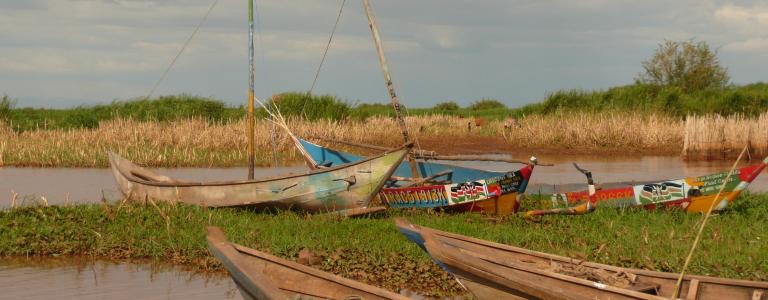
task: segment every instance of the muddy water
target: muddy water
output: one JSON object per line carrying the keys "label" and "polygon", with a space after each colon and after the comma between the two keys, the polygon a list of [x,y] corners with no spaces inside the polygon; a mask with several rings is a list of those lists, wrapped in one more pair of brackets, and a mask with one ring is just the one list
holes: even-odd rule
{"label": "muddy water", "polygon": [[[552,167],[537,167],[527,193],[549,193],[585,189],[585,178],[574,168],[571,163],[576,161],[581,167],[591,170],[597,183],[605,188],[617,187],[627,183],[680,178],[687,176],[703,175],[730,169],[732,161],[683,161],[679,157],[659,156],[632,157],[568,156],[544,155],[538,157],[540,162],[555,163]],[[0,168],[0,207],[8,207],[14,193],[19,194],[16,198],[17,203],[33,203],[42,201],[43,196],[49,204],[96,202],[102,199],[116,200],[122,197],[117,188],[110,169],[58,168],[7,168]],[[200,181],[236,180],[245,179],[246,168],[225,168],[219,169],[183,168],[181,169],[157,169],[159,173],[182,179]],[[459,165],[495,171],[515,170],[522,165],[496,162],[445,162]],[[255,178],[301,173],[306,172],[306,168],[302,166],[278,168],[257,168]],[[764,192],[768,191],[768,175],[764,174],[755,180],[748,190]],[[739,163],[740,166],[759,163],[757,161]],[[487,155],[491,157],[510,158],[504,155]]]}
{"label": "muddy water", "polygon": [[5,299],[181,299],[185,300],[204,299],[242,299],[234,283],[229,277],[196,275],[171,266],[159,266],[146,263],[124,263],[101,261],[90,261],[86,259],[60,259],[50,258],[42,259],[6,258],[0,260],[0,298]]}
{"label": "muddy water", "polygon": [[[79,203],[96,202],[102,199],[113,200],[121,199],[122,195],[117,188],[111,169],[79,168],[0,168],[0,207],[8,207],[14,194],[18,194],[15,202],[19,204],[40,202],[43,196],[49,204]],[[215,169],[193,168],[181,168],[179,169],[155,169],[160,173],[184,180],[203,181],[242,180],[246,178],[247,168],[223,168]],[[255,178],[293,174],[306,172],[306,167],[296,166],[295,167],[273,168],[256,168],[255,173]]]}
{"label": "muddy water", "polygon": [[[572,163],[576,162],[581,167],[592,171],[596,184],[605,188],[621,187],[634,182],[654,181],[704,175],[728,170],[733,166],[733,161],[685,161],[675,156],[607,156],[603,157],[595,156],[566,155],[562,156],[550,155],[544,155],[536,157],[541,163],[552,163],[556,166],[543,166],[535,168],[527,193],[550,193],[554,191],[561,192],[586,189],[586,178],[574,168]],[[492,162],[443,162],[494,171],[507,171],[519,168],[521,164],[516,164]],[[768,171],[764,171],[747,189],[754,192],[768,192]],[[738,167],[761,163],[755,159],[751,161],[743,161],[739,163]],[[486,155],[497,158],[511,158],[507,155]],[[513,157],[513,159],[528,160],[523,157]]]}

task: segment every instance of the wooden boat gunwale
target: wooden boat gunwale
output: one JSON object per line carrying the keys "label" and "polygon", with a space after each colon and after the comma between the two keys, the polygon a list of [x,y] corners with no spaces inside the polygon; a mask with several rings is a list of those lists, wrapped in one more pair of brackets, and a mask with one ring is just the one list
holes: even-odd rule
{"label": "wooden boat gunwale", "polygon": [[[389,299],[409,299],[408,297],[386,290],[382,288],[369,285],[334,274],[329,273],[285,259],[254,249],[230,242],[226,238],[222,230],[216,227],[207,227],[207,238],[209,245],[209,249],[215,246],[217,251],[221,248],[225,248],[228,252],[218,251],[222,254],[230,256],[225,257],[236,264],[229,264],[241,273],[257,279],[260,278],[267,284],[271,285],[268,291],[272,295],[277,295],[284,299],[289,299],[285,293],[300,293],[315,297],[322,297],[320,296],[307,294],[300,291],[289,291],[278,287],[269,276],[258,271],[250,269],[244,261],[247,256],[251,256],[282,268],[287,268],[307,275],[316,278],[341,285],[349,288],[363,291],[366,293]],[[242,268],[237,268],[237,263],[241,263]],[[227,268],[231,275],[233,271]]]}
{"label": "wooden boat gunwale", "polygon": [[[110,151],[108,153],[111,164],[126,180],[140,184],[151,186],[166,187],[182,187],[205,186],[221,186],[263,183],[272,181],[302,177],[330,172],[362,164],[404,150],[403,157],[407,154],[407,145],[393,151],[387,152],[380,155],[366,158],[362,160],[332,167],[313,170],[303,174],[296,174],[284,176],[273,176],[261,179],[247,180],[221,181],[198,182],[184,181],[179,181],[170,177],[171,181],[155,181],[142,179],[135,175],[130,169],[135,169],[152,174],[157,174],[148,169],[134,164],[134,163]],[[126,166],[116,162],[113,160],[122,160],[131,164]],[[398,160],[398,163],[393,165],[390,171],[392,171],[399,166],[402,160]]]}
{"label": "wooden boat gunwale", "polygon": [[[678,274],[672,273],[648,270],[627,268],[608,265],[541,252],[531,250],[504,244],[496,243],[476,238],[438,230],[413,224],[401,218],[395,218],[397,228],[412,241],[416,243],[435,260],[435,262],[448,271],[459,266],[463,267],[462,271],[469,272],[473,269],[480,273],[485,272],[480,267],[484,263],[469,265],[467,261],[477,262],[478,260],[501,265],[507,268],[519,269],[536,269],[519,263],[505,262],[500,259],[492,258],[461,246],[457,243],[467,243],[500,251],[509,252],[513,255],[527,256],[540,259],[584,266],[590,268],[601,269],[618,273],[623,272],[652,279],[676,281]],[[768,290],[768,282],[764,282],[697,275],[690,275],[686,274],[683,279],[686,283],[682,289],[686,290],[694,280],[700,284],[710,284],[732,286],[738,288],[760,290]],[[454,252],[448,251],[445,247],[454,247],[464,254],[458,261]],[[549,273],[555,273],[551,277],[570,276],[544,270],[537,269],[532,270],[540,274]],[[625,291],[634,293],[624,295],[632,296],[639,292],[628,289],[613,287]],[[448,267],[443,263],[451,260],[457,264]],[[572,278],[589,283],[595,282],[574,277]],[[639,293],[644,297],[648,296],[655,297],[649,294]],[[480,276],[479,274],[470,273],[474,276]],[[442,237],[451,240],[441,240]],[[569,280],[569,282],[577,283],[578,282]],[[499,282],[490,282],[495,284]]]}

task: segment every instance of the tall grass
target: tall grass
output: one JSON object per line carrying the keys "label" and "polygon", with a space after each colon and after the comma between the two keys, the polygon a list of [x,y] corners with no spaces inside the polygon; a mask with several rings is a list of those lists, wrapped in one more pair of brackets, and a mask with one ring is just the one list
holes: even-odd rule
{"label": "tall grass", "polygon": [[627,112],[618,112],[603,114],[581,112],[546,115],[529,115],[518,119],[517,126],[502,128],[498,122],[490,123],[504,136],[505,140],[513,144],[533,148],[557,148],[591,150],[604,150],[611,149],[624,152],[634,152],[638,153],[660,151],[672,149],[679,151],[683,135],[680,121],[670,116],[657,114],[645,115],[634,114]]}
{"label": "tall grass", "polygon": [[736,156],[743,147],[749,146],[750,155],[762,157],[768,154],[768,113],[764,113],[754,118],[749,118],[739,115],[724,117],[718,115],[696,116],[691,116],[686,119],[684,126],[684,136],[683,155],[692,158],[724,158]]}
{"label": "tall grass", "polygon": [[[489,152],[507,152],[511,150],[544,150],[598,153],[613,152],[676,155],[683,153],[692,158],[728,158],[736,154],[748,141],[753,157],[768,154],[768,112],[757,118],[708,116],[690,117],[685,121],[666,115],[647,115],[626,113],[596,114],[583,112],[556,115],[531,115],[518,118],[513,124],[492,120],[478,128],[475,121],[467,118],[436,115],[406,118],[410,133],[416,140],[418,148],[433,150],[446,154]],[[166,167],[193,166],[203,167],[244,165],[246,158],[245,122],[241,119],[225,123],[212,123],[207,120],[197,119],[163,122],[143,122],[125,119],[102,121],[97,128],[79,129],[39,130],[16,132],[0,122],[0,159],[6,166],[107,167],[106,150],[114,151],[142,165]],[[372,117],[366,120],[348,119],[344,121],[289,119],[288,123],[293,132],[302,137],[319,137],[392,147],[399,147],[402,143],[399,125],[392,117]],[[259,118],[256,124],[257,163],[267,165],[271,158],[271,142],[269,122]],[[291,142],[283,132],[277,131],[277,149],[283,160],[294,161],[299,158]],[[470,141],[470,148],[459,148],[457,141]],[[359,152],[361,149],[346,149]]]}

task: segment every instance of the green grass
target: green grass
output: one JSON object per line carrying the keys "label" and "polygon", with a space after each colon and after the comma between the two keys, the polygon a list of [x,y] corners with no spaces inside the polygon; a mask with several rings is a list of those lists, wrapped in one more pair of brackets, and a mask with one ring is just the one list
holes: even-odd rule
{"label": "green grass", "polygon": [[[551,93],[541,102],[527,105],[517,108],[508,108],[501,101],[492,99],[480,99],[463,108],[450,101],[441,103],[431,108],[402,108],[406,115],[450,115],[466,117],[478,117],[495,120],[534,114],[552,114],[576,111],[583,111],[599,113],[609,111],[631,111],[639,113],[658,113],[681,117],[692,114],[708,114],[756,116],[768,110],[768,83],[759,82],[746,85],[734,85],[691,92],[686,92],[676,87],[666,87],[643,84],[634,84],[596,91],[576,90],[562,90]],[[62,109],[12,108],[17,101],[6,96],[0,99],[0,119],[11,123],[15,131],[42,129],[92,128],[98,126],[99,121],[120,117],[146,121],[164,121],[188,118],[202,118],[216,122],[243,118],[245,114],[244,106],[228,107],[221,100],[182,94],[159,97],[151,100],[135,99],[124,101],[114,101],[110,104]],[[288,92],[279,95],[278,105],[285,117],[301,117],[313,120],[321,119],[342,120],[349,118],[361,120],[374,116],[394,116],[394,111],[389,103],[359,104],[330,95],[309,95],[299,92]],[[266,113],[257,107],[256,117],[267,117]]]}
{"label": "green grass", "polygon": [[[392,217],[403,216],[415,223],[444,230],[541,251],[622,266],[673,272],[679,271],[692,241],[700,214],[690,214],[679,211],[657,211],[604,209],[585,216],[549,216],[536,223],[530,223],[516,217],[498,219],[476,214],[446,214],[422,211],[392,211],[380,216],[356,219],[341,219],[325,216],[314,216],[291,212],[257,212],[245,209],[211,209],[184,205],[93,204],[61,207],[29,207],[0,211],[0,256],[48,255],[89,255],[111,259],[150,258],[191,266],[200,270],[216,270],[221,268],[209,255],[205,247],[204,228],[208,224],[222,227],[231,241],[289,258],[296,258],[300,249],[307,248],[325,258],[318,268],[395,290],[407,288],[431,295],[453,295],[461,292],[456,284],[433,264],[421,250],[398,233],[392,222]],[[731,209],[711,219],[689,270],[693,274],[768,281],[768,194],[746,194],[735,203]]]}
{"label": "green grass", "polygon": [[616,87],[603,91],[565,90],[552,93],[542,102],[525,106],[519,109],[528,113],[547,114],[572,111],[588,111],[592,112],[611,111],[633,111],[641,113],[663,113],[681,117],[692,114],[716,114],[725,115],[740,114],[750,116],[756,116],[768,110],[768,83],[754,83],[741,86],[734,85],[721,88],[715,88],[690,92],[684,92],[681,88],[638,84]]}
{"label": "green grass", "polygon": [[216,122],[223,122],[233,119],[238,119],[244,117],[244,110],[225,106],[221,101],[209,98],[180,94],[182,95],[163,96],[153,99],[135,99],[124,101],[114,101],[110,104],[90,106],[82,106],[66,109],[22,108],[12,109],[5,118],[15,131],[23,131],[41,129],[96,128],[100,121],[121,117],[142,121],[168,121],[193,118],[200,118]]}

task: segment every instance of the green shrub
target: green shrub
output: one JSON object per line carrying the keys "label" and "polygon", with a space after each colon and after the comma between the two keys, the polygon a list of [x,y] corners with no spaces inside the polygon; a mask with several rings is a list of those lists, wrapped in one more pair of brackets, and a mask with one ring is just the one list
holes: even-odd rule
{"label": "green shrub", "polygon": [[506,107],[504,104],[497,100],[493,99],[488,99],[484,98],[482,99],[474,102],[467,108],[474,111],[482,110],[499,109],[505,109]]}
{"label": "green shrub", "polygon": [[[276,105],[284,117],[302,117],[309,120],[327,119],[334,120],[341,120],[346,118],[350,115],[351,105],[346,101],[331,95],[311,95],[306,93],[294,92],[281,93],[276,98]],[[270,109],[274,103],[270,100],[266,104]]]}
{"label": "green shrub", "polygon": [[3,95],[3,96],[0,100],[0,120],[7,120],[10,118],[12,110],[13,110],[16,103],[16,100],[12,99],[7,95]]}
{"label": "green shrub", "polygon": [[446,101],[448,102],[443,102],[436,104],[433,108],[434,110],[441,111],[456,111],[460,109],[459,105],[456,102],[452,101]]}
{"label": "green shrub", "polygon": [[116,118],[130,118],[141,121],[169,121],[192,118],[202,118],[214,122],[222,122],[245,115],[242,109],[226,107],[223,102],[210,98],[182,94],[180,95],[162,96],[152,100],[140,98],[124,101],[114,101],[107,105],[81,106],[65,109],[24,108],[11,110],[10,118],[16,131],[33,130],[38,128],[53,129],[86,128],[96,128],[100,121]]}

